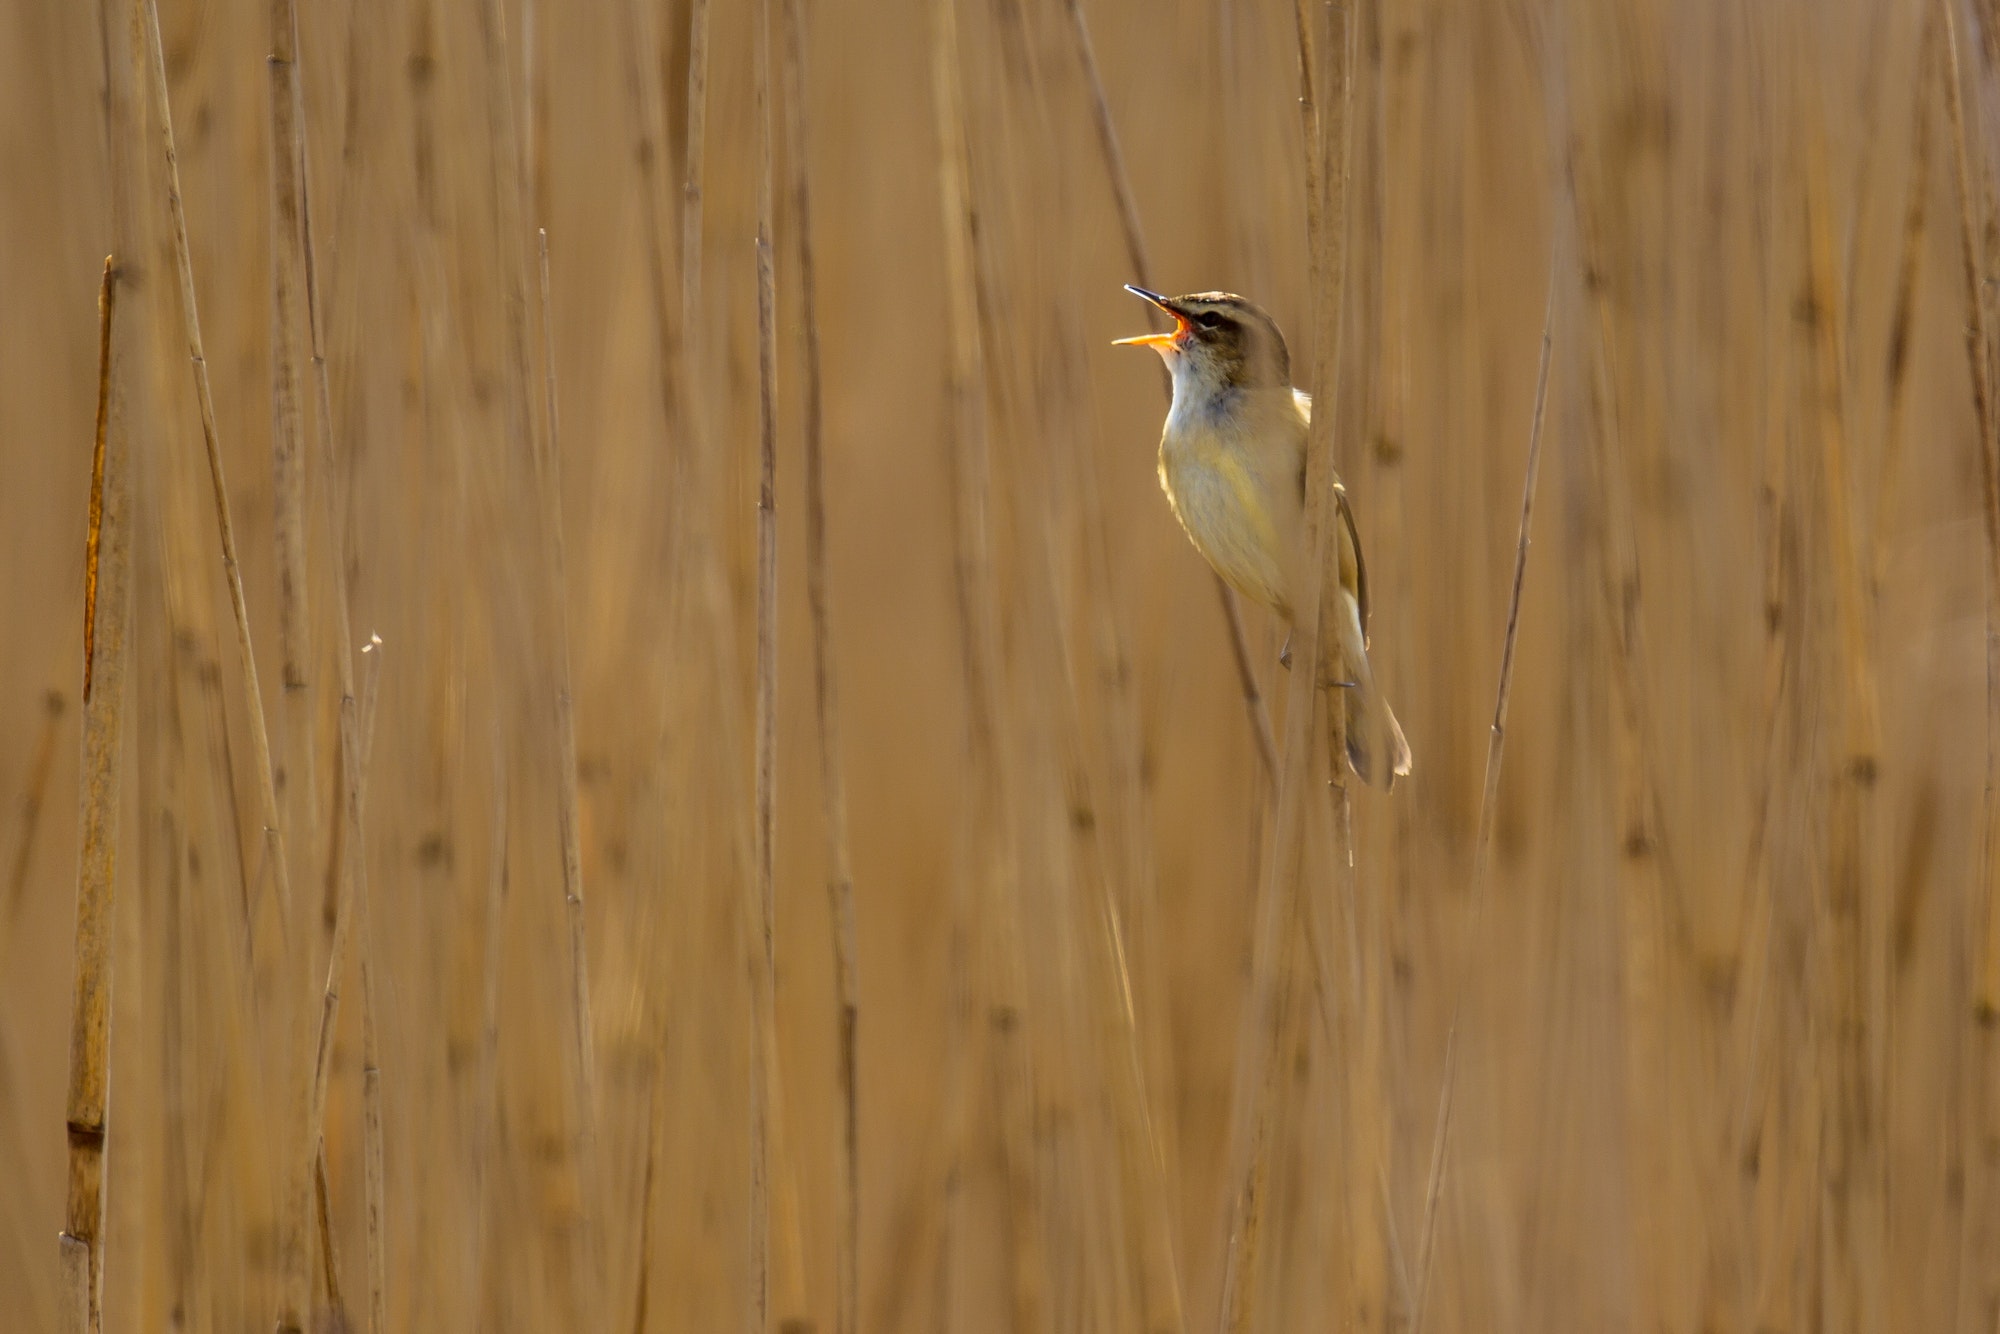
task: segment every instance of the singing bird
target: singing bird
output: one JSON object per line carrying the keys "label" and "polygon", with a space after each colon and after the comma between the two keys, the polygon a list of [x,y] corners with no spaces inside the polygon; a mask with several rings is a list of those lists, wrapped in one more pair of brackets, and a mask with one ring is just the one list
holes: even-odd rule
{"label": "singing bird", "polygon": [[[1289,354],[1282,333],[1269,314],[1241,296],[1216,291],[1170,298],[1129,284],[1127,288],[1173,318],[1173,330],[1117,340],[1118,345],[1153,347],[1164,359],[1172,377],[1172,398],[1159,449],[1159,477],[1172,509],[1196,549],[1232,588],[1274,610],[1291,628],[1300,610],[1295,593],[1304,586],[1308,553],[1303,550],[1306,446],[1312,398],[1292,386]],[[1338,588],[1322,600],[1320,683],[1345,697],[1347,759],[1357,777],[1386,788],[1411,769],[1411,754],[1399,725],[1375,681],[1367,653],[1368,590],[1361,548],[1345,490],[1336,477]],[[1281,660],[1290,666],[1289,636]]]}

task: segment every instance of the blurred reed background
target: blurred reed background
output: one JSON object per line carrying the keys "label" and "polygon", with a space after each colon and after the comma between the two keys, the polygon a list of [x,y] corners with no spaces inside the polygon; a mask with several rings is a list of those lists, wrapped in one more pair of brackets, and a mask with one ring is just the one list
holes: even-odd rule
{"label": "blurred reed background", "polygon": [[[1989,2],[1278,0],[608,0],[274,0],[0,6],[0,1038],[0,1325],[87,1328],[97,1264],[106,1329],[716,1330],[770,1325],[796,1330],[1992,1330],[2000,1319],[2000,941],[1990,909],[1996,405],[2000,15]],[[1275,746],[1259,745],[1213,580],[1172,522],[1152,475],[1164,396],[1153,359],[1105,346],[1146,324],[1122,282],[1248,293],[1285,325],[1357,509],[1375,590],[1374,653],[1417,756],[1394,796],[1326,787],[1294,728],[1268,616],[1242,610]],[[1550,379],[1503,764],[1481,820],[1545,328]],[[203,357],[190,360],[176,191]],[[243,601],[232,602],[217,501],[226,501]],[[94,305],[104,255],[117,258],[109,324]],[[776,289],[760,336],[759,235]]]}

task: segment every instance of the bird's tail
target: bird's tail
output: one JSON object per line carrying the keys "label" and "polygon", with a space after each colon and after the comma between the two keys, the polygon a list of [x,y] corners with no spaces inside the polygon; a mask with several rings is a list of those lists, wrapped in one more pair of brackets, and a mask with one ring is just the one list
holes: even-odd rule
{"label": "bird's tail", "polygon": [[1353,772],[1365,782],[1389,790],[1397,777],[1411,773],[1411,751],[1390,706],[1375,683],[1368,657],[1358,601],[1352,593],[1343,588],[1326,604],[1331,622],[1322,632],[1328,642],[1323,679],[1337,697],[1328,701],[1329,745],[1335,743],[1334,708],[1344,708],[1346,758]]}

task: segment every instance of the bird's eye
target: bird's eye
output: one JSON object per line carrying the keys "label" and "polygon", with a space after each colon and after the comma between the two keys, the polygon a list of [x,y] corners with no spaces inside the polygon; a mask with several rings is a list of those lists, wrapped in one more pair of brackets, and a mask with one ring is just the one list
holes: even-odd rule
{"label": "bird's eye", "polygon": [[1193,316],[1193,321],[1202,328],[1214,330],[1222,326],[1225,321],[1223,316],[1217,312],[1207,311],[1200,311]]}

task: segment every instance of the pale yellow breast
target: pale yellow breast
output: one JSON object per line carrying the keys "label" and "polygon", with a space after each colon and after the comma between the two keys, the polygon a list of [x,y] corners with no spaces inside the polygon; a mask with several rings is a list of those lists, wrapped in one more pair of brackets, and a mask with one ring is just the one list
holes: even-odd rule
{"label": "pale yellow breast", "polygon": [[1203,557],[1235,590],[1289,617],[1301,517],[1296,480],[1304,442],[1303,423],[1288,400],[1277,411],[1253,402],[1223,416],[1178,411],[1170,415],[1160,449],[1159,477],[1177,519]]}

